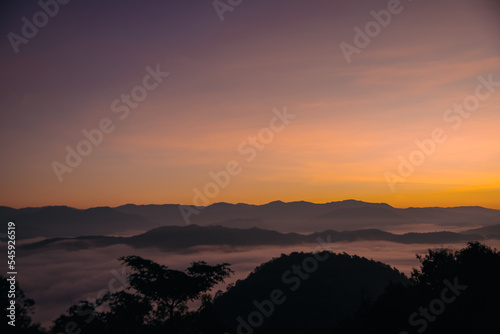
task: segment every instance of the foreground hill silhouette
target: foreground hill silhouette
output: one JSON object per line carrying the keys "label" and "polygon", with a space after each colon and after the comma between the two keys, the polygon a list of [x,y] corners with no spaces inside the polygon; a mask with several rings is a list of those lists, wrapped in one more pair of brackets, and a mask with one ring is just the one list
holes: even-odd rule
{"label": "foreground hill silhouette", "polygon": [[408,280],[404,275],[382,263],[346,254],[336,254],[325,251],[320,253],[294,253],[274,259],[258,267],[244,280],[240,280],[225,293],[215,298],[214,307],[218,315],[237,333],[329,333],[333,324],[339,322],[342,318],[353,314],[364,301],[373,301],[384,292],[384,288],[390,283],[408,284]]}

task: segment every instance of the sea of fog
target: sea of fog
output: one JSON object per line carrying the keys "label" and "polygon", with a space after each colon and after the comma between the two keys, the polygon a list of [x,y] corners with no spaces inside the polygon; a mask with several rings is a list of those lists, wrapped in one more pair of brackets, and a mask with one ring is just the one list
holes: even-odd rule
{"label": "sea of fog", "polygon": [[[383,262],[409,275],[413,268],[418,267],[419,263],[414,255],[426,253],[427,249],[444,248],[461,249],[466,243],[437,245],[421,244],[406,245],[382,241],[359,241],[322,244],[316,243],[285,247],[225,247],[201,246],[184,253],[171,253],[152,248],[146,249],[135,249],[129,246],[121,245],[70,252],[61,250],[48,251],[18,256],[18,281],[28,297],[34,299],[36,303],[35,321],[47,327],[51,325],[52,321],[79,300],[88,299],[93,300],[103,295],[108,289],[114,291],[123,287],[123,268],[117,259],[122,256],[135,255],[150,259],[174,269],[183,270],[193,262],[202,260],[212,264],[227,262],[236,273],[222,285],[216,287],[213,291],[225,290],[225,285],[244,278],[257,266],[275,257],[293,252],[312,252],[320,250],[328,250],[338,253],[346,252],[351,255],[356,255]],[[500,250],[500,240],[488,240],[484,243]]]}

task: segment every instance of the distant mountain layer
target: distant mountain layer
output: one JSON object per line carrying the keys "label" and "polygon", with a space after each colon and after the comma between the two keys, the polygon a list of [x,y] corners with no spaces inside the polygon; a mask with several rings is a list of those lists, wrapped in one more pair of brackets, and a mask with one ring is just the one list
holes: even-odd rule
{"label": "distant mountain layer", "polygon": [[[329,229],[344,230],[350,230],[370,228],[382,228],[404,224],[419,224],[424,223],[445,226],[481,227],[500,223],[500,210],[496,210],[479,207],[466,207],[444,208],[435,207],[398,209],[384,203],[370,203],[353,200],[342,201],[319,204],[301,201],[285,203],[277,201],[262,205],[217,203],[204,207],[183,207],[184,218],[178,206],[166,205],[148,205],[144,206],[130,205],[122,206],[115,208],[121,212],[141,215],[151,221],[163,225],[184,225],[188,223],[205,226],[216,224],[231,227],[249,227],[249,223],[256,227],[286,232],[311,232]],[[239,221],[243,226],[237,225]]]}
{"label": "distant mountain layer", "polygon": [[21,246],[25,251],[59,249],[73,251],[97,247],[103,247],[120,244],[127,245],[137,248],[158,248],[164,251],[185,251],[197,246],[229,246],[233,247],[273,245],[281,246],[320,242],[360,241],[364,240],[385,241],[407,244],[435,244],[480,241],[485,238],[476,234],[464,234],[449,232],[417,233],[409,233],[400,235],[378,230],[337,231],[331,230],[305,235],[294,233],[283,233],[255,228],[247,229],[239,229],[216,226],[202,227],[195,224],[183,227],[173,226],[160,227],[136,236],[128,237],[86,236],[72,238],[53,238]]}
{"label": "distant mountain layer", "polygon": [[0,216],[4,222],[11,220],[16,222],[16,233],[17,239],[25,239],[39,237],[52,237],[111,234],[139,229],[148,230],[157,226],[141,216],[134,214],[127,214],[108,207],[99,207],[83,210],[62,206],[53,206],[55,207],[32,208],[21,209],[17,210],[0,206]]}
{"label": "distant mountain layer", "polygon": [[83,210],[62,206],[15,209],[7,207],[0,207],[0,220],[5,221],[14,220],[18,225],[18,240],[37,237],[72,237],[84,235],[112,235],[123,234],[129,231],[145,231],[162,226],[185,226],[189,224],[204,226],[218,225],[237,228],[246,228],[255,227],[282,232],[292,232],[309,233],[331,229],[336,230],[384,229],[393,226],[412,224],[430,224],[444,226],[459,226],[463,228],[482,227],[500,224],[500,210],[487,209],[482,207],[428,208],[415,208],[399,209],[383,203],[370,203],[352,200],[319,204],[307,202],[294,202],[286,203],[278,201],[262,205],[216,203],[205,207],[181,206],[173,204],[157,205],[137,205],[129,204],[113,208],[107,207],[99,207]]}
{"label": "distant mountain layer", "polygon": [[498,225],[489,226],[475,229],[471,229],[463,232],[465,234],[477,234],[489,239],[500,239],[500,224],[496,224]]}

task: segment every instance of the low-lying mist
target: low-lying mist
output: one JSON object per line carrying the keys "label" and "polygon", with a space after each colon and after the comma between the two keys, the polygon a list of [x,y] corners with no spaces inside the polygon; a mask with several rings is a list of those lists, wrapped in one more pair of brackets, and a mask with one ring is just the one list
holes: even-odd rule
{"label": "low-lying mist", "polygon": [[[54,250],[19,256],[18,281],[28,297],[36,301],[36,312],[33,319],[46,327],[50,326],[53,320],[66,311],[70,306],[83,299],[96,300],[110,289],[114,291],[123,287],[123,268],[118,260],[120,256],[135,255],[147,258],[177,270],[184,270],[191,262],[204,260],[210,264],[228,262],[236,273],[223,284],[216,287],[212,292],[215,293],[218,289],[225,290],[226,285],[245,278],[255,267],[275,257],[293,252],[313,252],[319,250],[329,250],[336,253],[346,252],[351,255],[357,255],[385,263],[409,275],[412,269],[420,265],[414,254],[424,254],[428,249],[441,248],[459,249],[465,247],[465,243],[436,245],[426,244],[401,244],[383,241],[357,241],[359,242],[319,243],[285,247],[272,246],[258,247],[197,246],[187,252],[177,253],[165,252],[152,248],[137,249],[123,245],[118,245],[101,248],[94,248],[73,252]],[[483,243],[495,248],[500,248],[500,240],[488,240]]]}

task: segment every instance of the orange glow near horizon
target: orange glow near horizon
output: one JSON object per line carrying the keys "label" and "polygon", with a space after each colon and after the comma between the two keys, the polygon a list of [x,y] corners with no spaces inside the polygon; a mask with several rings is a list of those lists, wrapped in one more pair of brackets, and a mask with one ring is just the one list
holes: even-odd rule
{"label": "orange glow near horizon", "polygon": [[[194,204],[195,188],[202,192],[209,182],[217,185],[215,196],[207,196],[207,204],[218,202],[262,204],[277,200],[321,203],[349,199],[387,203],[395,207],[440,206],[481,206],[500,210],[500,112],[500,65],[497,18],[488,0],[480,0],[473,6],[468,1],[458,0],[427,4],[405,3],[406,8],[348,64],[339,48],[339,42],[353,43],[354,26],[363,26],[370,18],[370,10],[386,5],[387,1],[347,4],[335,1],[322,7],[291,4],[286,13],[273,5],[265,17],[256,7],[240,8],[223,24],[202,8],[179,10],[186,22],[198,22],[187,29],[171,29],[170,25],[181,24],[173,19],[152,21],[163,29],[133,30],[115,22],[125,33],[118,38],[104,26],[91,28],[111,34],[102,40],[90,40],[77,15],[68,9],[67,19],[75,19],[74,39],[68,41],[55,22],[18,54],[4,48],[2,108],[0,128],[2,163],[0,204],[16,208],[61,205],[83,208],[127,204]],[[67,145],[74,149],[85,137],[81,131],[96,129],[103,118],[110,118],[114,127],[79,165],[64,173],[60,183],[53,167],[54,161],[66,165]],[[111,108],[113,101],[142,83],[148,67],[157,66],[170,74],[122,120]],[[236,161],[242,171],[231,176],[227,186],[218,186],[209,174],[222,172],[230,161]],[[479,91],[485,97],[469,112],[447,112]],[[436,128],[441,129],[443,140],[423,153],[416,142],[428,142]],[[401,157],[407,161],[416,157],[421,159],[404,175],[400,173]],[[285,109],[296,117],[283,122],[272,111]],[[490,75],[495,84],[477,88]],[[65,40],[65,54],[61,54],[57,38]],[[88,44],[101,50],[96,54],[86,52]],[[387,181],[387,173],[398,179],[392,186]],[[291,20],[300,14],[303,20]]]}

